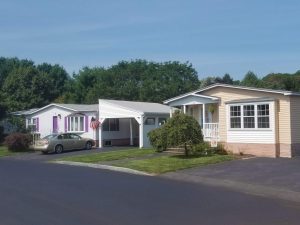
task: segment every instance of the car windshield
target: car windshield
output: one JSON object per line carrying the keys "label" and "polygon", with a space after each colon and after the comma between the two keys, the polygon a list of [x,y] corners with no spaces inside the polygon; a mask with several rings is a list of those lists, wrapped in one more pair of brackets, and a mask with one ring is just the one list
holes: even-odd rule
{"label": "car windshield", "polygon": [[57,136],[58,135],[53,134],[49,135],[48,135],[41,139],[48,140],[53,139],[53,138]]}

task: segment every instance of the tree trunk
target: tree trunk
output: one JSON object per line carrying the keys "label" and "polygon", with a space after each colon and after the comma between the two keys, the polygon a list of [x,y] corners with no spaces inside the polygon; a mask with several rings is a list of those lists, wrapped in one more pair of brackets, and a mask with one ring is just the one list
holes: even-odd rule
{"label": "tree trunk", "polygon": [[189,155],[189,151],[188,150],[186,142],[184,145],[185,151],[185,156],[188,157]]}

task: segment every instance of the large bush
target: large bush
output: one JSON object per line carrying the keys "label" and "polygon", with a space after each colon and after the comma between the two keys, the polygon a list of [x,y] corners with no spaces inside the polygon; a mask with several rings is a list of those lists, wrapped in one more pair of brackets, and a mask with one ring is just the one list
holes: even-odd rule
{"label": "large bush", "polygon": [[149,140],[152,146],[158,151],[164,151],[167,149],[168,145],[167,139],[168,137],[168,132],[167,134],[168,129],[166,129],[166,125],[164,125],[161,127],[156,129],[149,132],[148,134]]}
{"label": "large bush", "polygon": [[9,135],[5,138],[5,140],[4,144],[8,147],[8,150],[13,151],[27,151],[29,150],[29,146],[31,142],[31,137],[29,134],[19,133],[13,133]]}
{"label": "large bush", "polygon": [[182,146],[185,150],[185,155],[189,155],[193,145],[199,144],[203,142],[203,138],[200,125],[193,117],[180,113],[175,113],[172,118],[169,119],[163,126],[148,133],[149,138],[151,145],[159,151],[164,150],[169,147],[175,147]]}

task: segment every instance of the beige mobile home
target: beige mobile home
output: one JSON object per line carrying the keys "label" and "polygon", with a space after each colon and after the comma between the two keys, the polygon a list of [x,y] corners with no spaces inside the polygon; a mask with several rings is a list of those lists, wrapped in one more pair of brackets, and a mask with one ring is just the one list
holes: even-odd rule
{"label": "beige mobile home", "polygon": [[278,157],[291,157],[296,155],[300,155],[300,93],[287,91],[266,89],[220,84],[215,84],[205,88],[166,100],[164,104],[181,109],[183,112],[192,116],[197,120],[203,129],[203,133],[205,141],[212,141],[213,139],[223,144],[226,149],[235,153],[252,154],[257,156]]}

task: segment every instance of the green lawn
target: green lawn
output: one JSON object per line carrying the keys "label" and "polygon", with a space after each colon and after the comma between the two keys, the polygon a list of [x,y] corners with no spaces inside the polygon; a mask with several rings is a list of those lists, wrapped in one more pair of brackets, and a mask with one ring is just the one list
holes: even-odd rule
{"label": "green lawn", "polygon": [[[233,160],[235,156],[231,155],[217,155],[201,157],[187,157],[180,155],[165,155],[158,153],[153,149],[136,149],[119,150],[106,152],[100,152],[86,155],[66,157],[57,160],[80,162],[87,163],[99,163],[109,161],[111,165],[121,167],[129,168],[153,174],[159,174],[172,171],[189,168],[197,166],[201,166],[218,163],[225,161]],[[146,158],[141,159],[140,157],[146,156],[151,154],[151,158]],[[123,161],[121,159],[130,159]],[[122,161],[114,161],[116,160],[120,160]]]}
{"label": "green lawn", "polygon": [[112,164],[115,166],[124,167],[142,171],[153,174],[159,174],[178,170],[183,169],[189,168],[197,166],[201,166],[218,163],[225,161],[233,160],[235,156],[229,155],[212,155],[214,156],[198,157],[191,157],[187,158],[183,156],[163,156],[155,158],[147,159],[135,160],[131,160],[127,162],[118,162]]}
{"label": "green lawn", "polygon": [[13,154],[13,153],[8,151],[7,147],[3,146],[0,146],[0,157],[7,156]]}
{"label": "green lawn", "polygon": [[152,149],[140,149],[134,148],[136,149],[119,150],[107,152],[102,152],[91,154],[79,156],[76,156],[61,158],[58,160],[71,161],[89,163],[94,163],[106,161],[121,160],[119,159],[133,158],[142,156],[156,153],[156,151]]}

